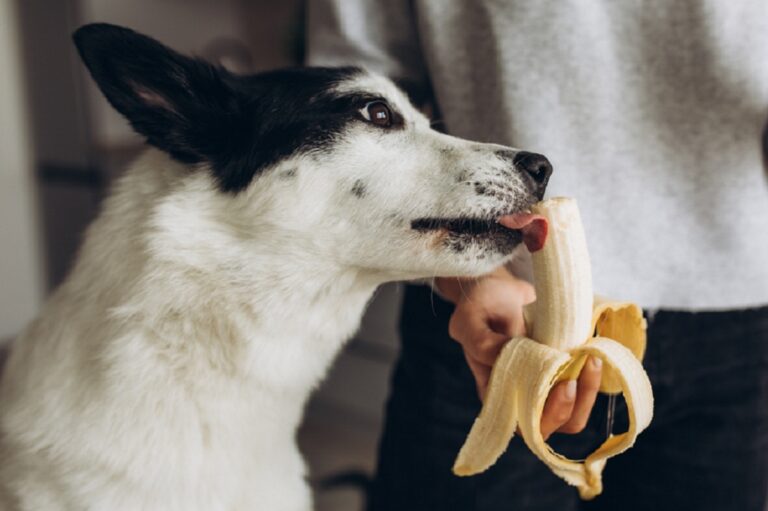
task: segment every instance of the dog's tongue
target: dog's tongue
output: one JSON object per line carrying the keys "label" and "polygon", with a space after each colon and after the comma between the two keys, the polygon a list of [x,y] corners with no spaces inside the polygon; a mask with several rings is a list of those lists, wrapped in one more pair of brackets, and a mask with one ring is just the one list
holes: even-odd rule
{"label": "dog's tongue", "polygon": [[515,214],[503,216],[498,219],[498,223],[507,228],[515,230],[521,230],[523,235],[523,241],[527,248],[531,253],[535,252],[543,248],[548,232],[548,224],[546,219],[540,215],[528,213],[519,213]]}

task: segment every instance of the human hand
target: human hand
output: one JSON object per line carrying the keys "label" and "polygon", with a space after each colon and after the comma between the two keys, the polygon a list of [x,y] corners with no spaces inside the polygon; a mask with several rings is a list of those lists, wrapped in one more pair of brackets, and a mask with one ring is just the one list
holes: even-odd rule
{"label": "human hand", "polygon": [[[503,267],[493,273],[478,279],[439,279],[436,283],[445,296],[454,302],[456,306],[449,323],[449,335],[462,346],[466,360],[475,379],[479,395],[484,398],[493,364],[502,348],[510,338],[525,335],[525,326],[523,318],[523,306],[535,300],[535,290],[530,284],[511,275]],[[563,381],[553,387],[545,404],[541,421],[541,431],[546,440],[553,432],[578,433],[584,429],[596,399],[601,379],[601,360],[591,357],[577,380]]]}

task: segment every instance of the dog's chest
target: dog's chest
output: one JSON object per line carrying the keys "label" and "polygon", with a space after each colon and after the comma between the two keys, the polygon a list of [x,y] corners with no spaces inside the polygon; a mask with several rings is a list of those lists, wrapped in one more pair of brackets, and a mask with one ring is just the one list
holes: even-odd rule
{"label": "dog's chest", "polygon": [[285,389],[303,389],[307,394],[316,386],[343,345],[357,330],[366,304],[372,293],[367,291],[357,293],[333,296],[304,304],[288,301],[280,309],[264,314],[257,330],[251,330],[254,334],[249,342],[249,372],[255,376],[261,375],[272,380],[276,386]]}
{"label": "dog's chest", "polygon": [[[215,500],[243,494],[246,489],[258,488],[254,495],[272,495],[275,488],[293,486],[285,489],[303,500],[305,490],[303,483],[305,468],[295,442],[295,432],[301,421],[304,406],[311,392],[323,377],[345,340],[355,332],[368,296],[361,296],[356,299],[327,300],[320,306],[312,304],[302,310],[290,310],[291,321],[283,314],[274,314],[271,321],[258,320],[249,323],[248,347],[242,360],[242,377],[212,377],[205,381],[198,381],[194,406],[185,407],[195,416],[178,422],[180,431],[161,444],[169,447],[167,466],[188,467],[188,473],[176,473],[169,485],[178,488],[181,495],[197,494],[198,501]],[[154,463],[158,462],[158,453],[153,453]]]}

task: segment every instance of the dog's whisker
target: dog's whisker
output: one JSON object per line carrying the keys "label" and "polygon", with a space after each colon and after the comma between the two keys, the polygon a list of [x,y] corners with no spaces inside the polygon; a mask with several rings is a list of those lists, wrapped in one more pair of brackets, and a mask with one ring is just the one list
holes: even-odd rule
{"label": "dog's whisker", "polygon": [[[100,509],[107,498],[128,503],[119,509],[168,509],[168,502],[188,511],[208,511],[212,494],[223,503],[246,502],[261,509],[311,509],[294,436],[306,403],[346,341],[359,328],[364,310],[383,283],[431,275],[430,304],[434,317],[442,294],[437,275],[473,276],[449,282],[452,292],[476,305],[482,298],[472,289],[485,278],[476,274],[520,244],[520,235],[496,223],[499,214],[537,199],[512,164],[503,168],[501,146],[454,140],[419,123],[406,123],[417,111],[401,96],[388,94],[395,86],[384,77],[345,68],[282,70],[241,78],[189,58],[129,29],[99,23],[80,28],[74,35],[80,54],[100,89],[152,147],[131,166],[89,231],[73,270],[39,320],[18,339],[4,376],[10,404],[0,408],[0,451],[10,454],[10,469],[0,472],[1,501],[26,502],[38,489],[57,493],[74,509]],[[136,493],[136,488],[152,488],[151,471],[175,474],[163,492]],[[332,130],[316,130],[319,121],[346,118],[367,128],[350,130],[334,120]],[[28,438],[37,438],[50,449],[21,449]],[[174,470],[188,461],[205,465],[206,470]],[[110,471],[94,471],[106,453],[110,456]],[[419,161],[402,156],[430,152],[434,157]],[[276,456],[254,460],[251,453],[269,451]],[[87,408],[62,406],[58,403],[82,402]],[[393,128],[410,136],[385,135]],[[226,478],[207,477],[207,473],[228,473]],[[264,94],[289,85],[284,94]],[[225,111],[201,107],[222,104]],[[233,123],[218,123],[224,113]],[[252,108],[269,96],[264,108]],[[43,384],[26,385],[27,377]]]}

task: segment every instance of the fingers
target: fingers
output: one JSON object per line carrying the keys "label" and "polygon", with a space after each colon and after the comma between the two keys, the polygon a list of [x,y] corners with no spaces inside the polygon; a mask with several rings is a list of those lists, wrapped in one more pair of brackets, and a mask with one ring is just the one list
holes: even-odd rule
{"label": "fingers", "polygon": [[464,353],[469,367],[475,379],[478,395],[482,401],[484,401],[491,372],[492,367],[481,363],[468,354],[465,349]]}
{"label": "fingers", "polygon": [[553,388],[548,397],[542,414],[541,425],[542,436],[547,439],[554,431],[573,434],[581,432],[585,428],[596,399],[602,376],[602,361],[594,357],[590,357],[581,372],[578,379],[560,382]]}
{"label": "fingers", "polygon": [[479,395],[483,398],[489,380],[491,369],[505,343],[512,337],[523,335],[525,328],[523,317],[522,299],[532,299],[533,287],[526,282],[513,279],[502,267],[502,274],[480,279],[467,289],[456,302],[456,307],[449,322],[449,336],[462,345],[467,362],[476,381]]}
{"label": "fingers", "polygon": [[536,300],[536,296],[535,289],[531,284],[520,279],[518,288],[522,301],[524,305],[530,304]]}
{"label": "fingers", "polygon": [[484,399],[492,367],[505,342],[509,339],[508,336],[494,332],[483,315],[471,312],[467,313],[462,310],[458,310],[451,318],[449,325],[449,335],[462,345],[465,357],[475,380],[480,400]]}
{"label": "fingers", "polygon": [[449,323],[449,335],[463,346],[465,352],[477,362],[488,366],[492,366],[505,342],[510,338],[506,335],[495,332],[490,328],[485,317],[478,314],[454,314]]}
{"label": "fingers", "polygon": [[526,335],[526,329],[523,317],[523,312],[522,308],[518,308],[508,311],[502,315],[493,315],[488,318],[488,325],[491,330],[505,335],[508,338],[520,337]]}
{"label": "fingers", "polygon": [[577,384],[576,380],[567,380],[559,383],[552,388],[546,401],[541,419],[540,427],[542,435],[545,440],[554,432],[569,421],[575,404],[577,392]]}
{"label": "fingers", "polygon": [[577,395],[570,418],[567,422],[559,427],[557,431],[571,434],[581,432],[585,427],[589,418],[592,409],[596,400],[602,377],[602,361],[598,358],[594,357],[590,357],[579,375],[577,386]]}

